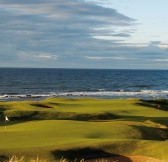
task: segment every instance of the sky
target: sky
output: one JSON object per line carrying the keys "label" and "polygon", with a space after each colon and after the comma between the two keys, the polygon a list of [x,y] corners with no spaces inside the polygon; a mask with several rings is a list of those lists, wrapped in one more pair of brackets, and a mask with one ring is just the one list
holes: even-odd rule
{"label": "sky", "polygon": [[116,69],[168,69],[168,37],[167,33],[168,25],[168,16],[167,12],[168,0],[79,0],[0,0],[0,17],[1,21],[0,26],[0,67],[26,67],[35,68],[81,68]]}

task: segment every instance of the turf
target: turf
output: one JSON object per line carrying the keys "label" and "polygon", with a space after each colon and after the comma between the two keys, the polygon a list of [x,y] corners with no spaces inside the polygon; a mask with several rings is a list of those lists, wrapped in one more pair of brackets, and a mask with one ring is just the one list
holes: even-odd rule
{"label": "turf", "polygon": [[[121,155],[125,156],[130,155],[142,155],[167,160],[168,162],[168,121],[167,100],[155,100],[123,99],[109,100],[111,99],[90,99],[86,98],[76,99],[51,98],[41,101],[0,102],[0,158],[5,158],[14,155],[23,156],[27,159],[38,156],[49,161],[59,161],[59,159],[63,157],[71,160],[92,158],[100,156],[106,156]],[[4,116],[8,116],[10,121],[6,123],[6,133],[5,130]],[[158,111],[156,104],[160,103],[160,108]]]}

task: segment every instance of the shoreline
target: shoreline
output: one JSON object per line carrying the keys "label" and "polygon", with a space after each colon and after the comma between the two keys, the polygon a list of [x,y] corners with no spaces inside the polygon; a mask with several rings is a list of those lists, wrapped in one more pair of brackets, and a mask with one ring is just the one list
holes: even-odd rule
{"label": "shoreline", "polygon": [[131,98],[150,99],[160,98],[164,99],[168,99],[168,91],[156,90],[151,90],[133,91],[102,91],[104,90],[96,92],[97,91],[79,92],[54,92],[46,93],[26,94],[8,93],[0,95],[0,100],[8,101],[13,100],[11,101],[33,100],[42,100],[46,98],[86,98],[93,98],[112,99],[117,99],[124,98],[122,99]]}

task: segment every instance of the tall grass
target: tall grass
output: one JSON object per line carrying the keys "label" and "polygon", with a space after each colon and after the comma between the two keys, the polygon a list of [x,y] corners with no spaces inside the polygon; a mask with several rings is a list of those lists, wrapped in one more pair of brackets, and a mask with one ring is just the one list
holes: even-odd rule
{"label": "tall grass", "polygon": [[[26,158],[22,157],[13,156],[11,157],[7,160],[3,161],[6,162],[49,162],[49,161],[42,159],[41,160],[38,156],[36,159],[32,159],[28,161],[24,159]],[[66,161],[61,161],[64,162]]]}
{"label": "tall grass", "polygon": [[[13,157],[9,158],[9,160],[5,160],[4,162],[50,162],[48,161],[43,159],[42,161],[38,156],[36,159],[32,159],[28,161],[23,157],[11,156]],[[119,162],[119,160],[115,160],[103,158],[100,159],[98,159],[94,161],[96,162]],[[140,158],[139,160],[137,159],[135,160],[137,162],[153,162],[156,161],[152,158],[147,159],[149,160],[142,161],[144,160]],[[58,161],[61,162],[77,162],[78,160],[77,159],[73,161],[70,161],[64,158],[62,158]],[[82,160],[79,161],[81,162],[89,162],[90,160],[85,161],[83,158]],[[159,162],[168,162],[167,160],[162,160]],[[94,160],[92,158],[91,162],[93,162]],[[134,160],[133,161],[131,162],[135,162],[134,161]],[[159,161],[157,160],[156,160],[157,162]]]}
{"label": "tall grass", "polygon": [[[49,162],[49,161],[42,159],[41,160],[38,156],[36,159],[27,160],[23,157],[12,156],[12,158],[11,156],[8,160],[2,161],[5,162]],[[58,161],[61,162],[71,162],[65,158],[62,158]],[[84,162],[84,159],[83,159],[81,160],[80,161],[80,162]],[[78,160],[77,159],[72,162],[77,162]],[[104,161],[99,161],[102,162]]]}

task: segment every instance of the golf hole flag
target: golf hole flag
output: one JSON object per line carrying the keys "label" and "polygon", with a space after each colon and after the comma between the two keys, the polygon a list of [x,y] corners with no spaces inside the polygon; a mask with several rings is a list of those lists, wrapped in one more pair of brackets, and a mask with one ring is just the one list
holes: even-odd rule
{"label": "golf hole flag", "polygon": [[6,115],[5,117],[5,122],[10,120],[8,118]]}

